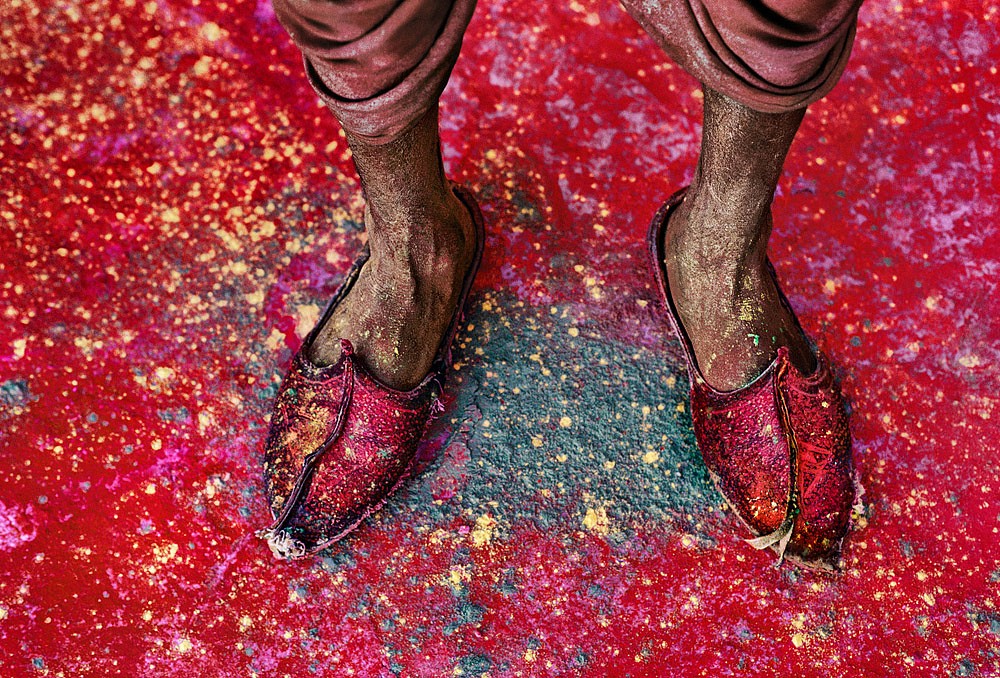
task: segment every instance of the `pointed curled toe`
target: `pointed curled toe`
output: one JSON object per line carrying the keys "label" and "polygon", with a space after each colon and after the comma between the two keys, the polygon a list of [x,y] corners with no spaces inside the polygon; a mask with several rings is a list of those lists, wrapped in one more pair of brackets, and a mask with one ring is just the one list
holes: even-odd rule
{"label": "pointed curled toe", "polygon": [[[849,527],[852,505],[861,492],[854,479],[846,404],[823,355],[817,352],[817,365],[812,374],[804,375],[790,361],[787,348],[779,348],[776,358],[754,381],[736,390],[723,392],[706,383],[695,361],[694,350],[673,304],[664,263],[664,235],[671,212],[684,200],[683,188],[668,200],[653,219],[648,240],[652,262],[670,321],[684,349],[690,381],[692,421],[698,446],[712,481],[745,526],[756,536],[747,540],[755,549],[772,548],[781,560],[788,558],[814,568],[833,569],[839,560],[841,545]],[[781,302],[789,305],[778,287]]]}
{"label": "pointed curled toe", "polygon": [[265,449],[263,472],[272,521],[269,527],[257,532],[278,559],[297,559],[314,553],[344,537],[382,505],[405,478],[415,458],[419,442],[436,406],[451,357],[451,345],[459,327],[462,309],[481,260],[484,235],[481,215],[472,195],[457,185],[453,190],[472,213],[477,242],[474,258],[466,277],[455,314],[427,376],[411,391],[400,391],[384,385],[367,370],[348,340],[342,339],[340,359],[328,366],[313,365],[307,355],[317,333],[352,287],[368,257],[367,248],[346,277],[317,326],[311,331],[294,357],[275,401]]}

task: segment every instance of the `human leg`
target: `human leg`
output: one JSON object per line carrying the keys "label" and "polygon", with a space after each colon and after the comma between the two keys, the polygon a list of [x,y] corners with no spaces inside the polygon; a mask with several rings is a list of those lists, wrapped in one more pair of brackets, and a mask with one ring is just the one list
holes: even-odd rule
{"label": "human leg", "polygon": [[399,2],[368,0],[350,2],[275,0],[276,13],[303,53],[309,80],[345,129],[367,204],[365,219],[371,255],[354,286],[316,336],[308,356],[319,364],[330,364],[339,356],[340,339],[348,339],[371,372],[388,386],[406,391],[420,382],[428,370],[455,309],[461,285],[472,258],[474,247],[471,215],[450,189],[442,165],[438,132],[437,101],[458,55],[462,36],[474,7],[474,0],[406,0]]}
{"label": "human leg", "polygon": [[810,373],[816,363],[792,313],[781,303],[775,283],[767,268],[767,244],[771,229],[771,202],[786,155],[805,109],[773,114],[757,112],[716,91],[705,88],[702,147],[695,175],[683,202],[673,214],[666,234],[665,263],[676,308],[693,345],[699,368],[707,382],[719,390],[733,390],[751,381],[772,362],[780,346],[788,347],[793,364],[804,373]]}
{"label": "human leg", "polygon": [[367,249],[352,268],[317,327],[306,337],[277,393],[264,454],[263,470],[272,520],[270,526],[258,532],[278,558],[298,558],[317,551],[345,536],[386,501],[408,473],[450,364],[450,345],[460,323],[460,306],[467,297],[482,252],[483,224],[472,194],[446,182],[441,157],[437,115],[438,99],[453,65],[476,0],[274,0],[277,15],[302,50],[310,82],[344,128],[366,199]]}
{"label": "human leg", "polygon": [[776,0],[766,5],[730,0],[709,3],[696,0],[622,0],[626,9],[683,68],[704,82],[704,120],[702,144],[695,177],[682,205],[673,212],[664,253],[677,309],[692,342],[699,366],[707,382],[721,390],[732,390],[749,382],[773,360],[779,347],[788,347],[793,364],[806,373],[815,362],[794,318],[781,302],[765,263],[767,244],[771,229],[770,205],[785,159],[808,104],[829,92],[845,66],[854,35],[858,0],[828,0],[816,4],[799,0]]}
{"label": "human leg", "polygon": [[[650,251],[667,308],[690,362],[692,416],[696,439],[711,477],[730,505],[755,536],[751,543],[813,566],[828,567],[837,563],[855,494],[846,406],[825,358],[813,354],[767,260],[766,250],[771,228],[770,204],[789,148],[807,105],[833,87],[849,51],[857,3],[850,0],[813,3],[777,0],[769,5],[725,0],[712,3],[713,15],[695,0],[626,0],[626,6],[680,64],[703,81],[705,107],[702,146],[693,185],[671,198],[656,215],[650,230]],[[783,5],[786,15],[776,15],[775,6]]]}
{"label": "human leg", "polygon": [[413,387],[425,377],[456,307],[463,280],[471,262],[475,246],[471,215],[449,187],[443,171],[439,146],[437,105],[398,138],[384,144],[374,144],[348,135],[367,203],[365,219],[371,255],[353,289],[318,333],[310,357],[319,364],[330,364],[340,355],[340,338],[349,339],[371,372],[385,384],[403,391]]}

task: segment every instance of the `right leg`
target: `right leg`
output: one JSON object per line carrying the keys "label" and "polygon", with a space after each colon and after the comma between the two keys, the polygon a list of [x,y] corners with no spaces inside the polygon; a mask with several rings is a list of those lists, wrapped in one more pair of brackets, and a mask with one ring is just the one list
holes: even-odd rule
{"label": "right leg", "polygon": [[371,254],[354,286],[316,337],[309,358],[320,365],[335,361],[340,355],[339,338],[349,339],[370,371],[387,385],[402,390],[412,388],[426,376],[454,312],[475,247],[471,216],[451,190],[444,175],[438,131],[438,100],[458,55],[462,37],[476,0],[331,1],[313,0],[274,0],[275,11],[303,53],[311,82],[345,130],[366,199],[365,221]]}

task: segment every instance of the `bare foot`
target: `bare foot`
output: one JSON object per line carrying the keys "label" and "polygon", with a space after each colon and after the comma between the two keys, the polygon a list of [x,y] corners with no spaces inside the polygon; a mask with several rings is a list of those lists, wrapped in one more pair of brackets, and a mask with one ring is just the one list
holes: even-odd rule
{"label": "bare foot", "polygon": [[776,286],[766,267],[765,248],[771,225],[769,208],[763,211],[764,221],[753,225],[760,236],[749,245],[726,235],[747,230],[746,225],[737,223],[741,216],[729,214],[734,209],[689,193],[672,214],[665,235],[665,261],[670,291],[680,319],[693,346],[699,370],[706,381],[717,390],[728,391],[742,387],[761,374],[776,356],[779,346],[788,347],[793,364],[806,375],[815,370],[815,359],[794,317],[781,302]]}
{"label": "bare foot", "polygon": [[371,254],[353,287],[326,324],[317,333],[309,357],[317,365],[331,364],[340,357],[339,338],[351,340],[357,354],[372,374],[386,385],[399,390],[408,390],[419,384],[427,374],[455,312],[467,272],[475,254],[476,238],[471,213],[452,192],[442,200],[442,209],[436,214],[423,214],[421,224],[383,224],[368,210],[365,215]]}

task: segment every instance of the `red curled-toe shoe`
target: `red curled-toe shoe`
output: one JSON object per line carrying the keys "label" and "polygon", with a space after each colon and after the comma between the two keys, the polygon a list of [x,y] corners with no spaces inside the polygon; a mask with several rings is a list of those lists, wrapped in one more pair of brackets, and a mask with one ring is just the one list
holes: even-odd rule
{"label": "red curled-toe shoe", "polygon": [[264,476],[273,523],[257,533],[280,559],[294,559],[315,553],[347,535],[370,514],[379,509],[407,475],[420,440],[437,402],[451,358],[451,346],[461,321],[462,310],[482,258],[484,235],[482,215],[470,191],[453,185],[454,192],[470,212],[475,227],[476,249],[451,323],[442,340],[428,375],[414,388],[404,392],[386,386],[376,379],[355,356],[350,341],[341,340],[341,357],[331,366],[317,366],[308,359],[308,351],[317,333],[351,289],[368,257],[367,248],[353,266],[317,325],[306,338],[293,359],[276,399],[264,454]]}
{"label": "red curled-toe shoe", "polygon": [[[839,560],[841,546],[849,526],[852,506],[862,493],[852,470],[851,443],[846,405],[824,356],[817,351],[817,365],[813,373],[805,376],[790,361],[787,348],[781,347],[772,363],[752,382],[734,391],[717,391],[705,381],[697,365],[693,348],[673,303],[664,264],[664,235],[671,213],[682,203],[686,188],[673,195],[656,213],[647,236],[650,256],[671,323],[684,349],[691,386],[691,412],[696,439],[709,474],[720,493],[755,537],[746,541],[758,549],[772,547],[782,560],[789,559],[811,567],[833,569]],[[780,301],[792,310],[778,286]],[[776,275],[768,262],[771,275]]]}

